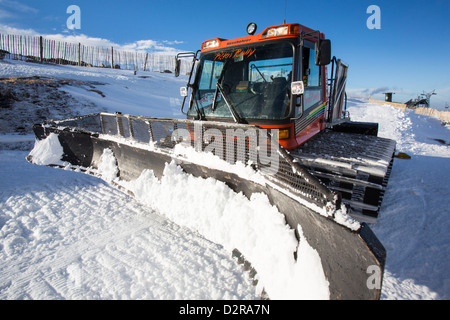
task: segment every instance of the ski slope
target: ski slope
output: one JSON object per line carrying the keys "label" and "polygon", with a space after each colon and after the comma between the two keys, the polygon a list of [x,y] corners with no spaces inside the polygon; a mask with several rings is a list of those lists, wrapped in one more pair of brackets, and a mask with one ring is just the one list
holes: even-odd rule
{"label": "ski slope", "polygon": [[[0,136],[0,222],[0,299],[260,299],[259,291],[232,257],[228,243],[205,233],[202,225],[192,226],[166,212],[160,202],[140,201],[125,194],[99,178],[79,173],[33,165],[26,162],[25,157],[32,148],[34,138],[29,131],[18,134],[14,128],[14,116],[7,121],[11,129]],[[450,131],[436,119],[389,107],[370,104],[358,99],[350,99],[349,110],[353,120],[380,122],[380,136],[397,140],[399,150],[412,156],[412,160],[396,160],[378,222],[372,228],[387,250],[387,261],[383,284],[382,299],[450,299],[450,282],[446,271],[450,266],[449,206],[450,192]],[[4,77],[27,77],[36,76],[75,80],[56,89],[66,93],[58,99],[63,103],[69,101],[55,116],[103,111],[149,116],[183,118],[180,108],[179,87],[185,85],[187,77],[176,78],[170,74],[143,72],[133,75],[132,71],[31,64],[13,61],[0,61],[0,74]],[[52,103],[52,90],[37,103],[21,101],[20,113],[31,107],[42,108]],[[246,207],[250,212],[255,203],[231,195],[220,199],[226,204],[235,201],[233,208]],[[206,182],[195,185],[198,191],[212,186]],[[217,208],[213,203],[203,209],[205,215]],[[269,205],[259,201],[260,209],[272,211]],[[276,281],[268,276],[260,280]],[[264,267],[274,267],[268,261]]]}
{"label": "ski slope", "polygon": [[397,140],[397,150],[412,156],[411,160],[395,160],[386,195],[383,202],[378,222],[372,228],[387,250],[386,272],[383,284],[383,296],[387,299],[450,299],[450,278],[445,271],[450,265],[450,234],[450,220],[448,216],[450,212],[450,125],[444,126],[435,118],[416,114],[411,110],[402,111],[393,107],[368,104],[354,100],[350,104],[350,114],[354,120],[380,122],[380,136]]}

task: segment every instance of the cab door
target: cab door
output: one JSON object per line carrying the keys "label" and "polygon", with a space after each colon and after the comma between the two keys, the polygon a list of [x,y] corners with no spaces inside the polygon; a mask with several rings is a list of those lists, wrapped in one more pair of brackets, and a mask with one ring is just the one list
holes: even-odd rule
{"label": "cab door", "polygon": [[324,92],[323,73],[324,67],[315,64],[315,47],[314,43],[305,40],[299,51],[299,75],[304,84],[304,92],[300,101],[297,102],[295,109],[295,132],[297,143],[300,145],[322,130],[324,126],[324,118],[326,107],[326,103],[324,97]]}

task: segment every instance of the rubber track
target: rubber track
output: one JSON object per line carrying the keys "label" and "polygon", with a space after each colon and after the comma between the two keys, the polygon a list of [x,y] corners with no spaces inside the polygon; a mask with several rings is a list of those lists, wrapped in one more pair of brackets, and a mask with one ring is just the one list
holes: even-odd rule
{"label": "rubber track", "polygon": [[351,214],[360,220],[367,222],[375,222],[379,212],[391,171],[396,146],[396,142],[392,140],[368,135],[346,133],[327,131],[317,135],[302,146],[290,152],[292,156],[332,190],[341,193],[343,202],[350,206]]}

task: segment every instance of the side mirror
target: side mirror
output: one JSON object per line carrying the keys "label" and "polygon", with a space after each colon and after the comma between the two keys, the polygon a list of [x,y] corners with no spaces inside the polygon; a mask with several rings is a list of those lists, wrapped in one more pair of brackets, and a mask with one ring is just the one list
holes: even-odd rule
{"label": "side mirror", "polygon": [[176,57],[175,60],[175,77],[179,77],[180,73],[181,60]]}
{"label": "side mirror", "polygon": [[319,39],[319,40],[315,45],[315,64],[319,66],[324,66],[330,64],[331,60],[331,41],[327,39]]}

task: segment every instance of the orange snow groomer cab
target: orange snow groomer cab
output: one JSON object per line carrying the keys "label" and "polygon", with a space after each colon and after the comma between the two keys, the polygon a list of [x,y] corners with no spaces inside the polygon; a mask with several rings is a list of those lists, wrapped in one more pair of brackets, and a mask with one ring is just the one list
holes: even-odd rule
{"label": "orange snow groomer cab", "polygon": [[[255,125],[269,129],[278,129],[279,143],[288,150],[295,148],[326,128],[327,122],[331,121],[333,112],[329,106],[326,64],[330,64],[331,58],[330,40],[325,40],[323,34],[298,24],[286,24],[269,27],[255,35],[256,25],[252,23],[247,26],[248,36],[230,40],[218,38],[204,41],[201,49],[196,53],[184,53],[177,56],[178,68],[180,56],[192,54],[195,62],[191,74],[194,79],[193,83],[189,80],[188,88],[191,89],[188,112],[182,111],[191,119],[226,122],[230,121]],[[342,110],[335,112],[334,120],[341,117]],[[185,101],[189,91],[184,88]],[[193,76],[194,66],[196,64],[196,72]]]}

